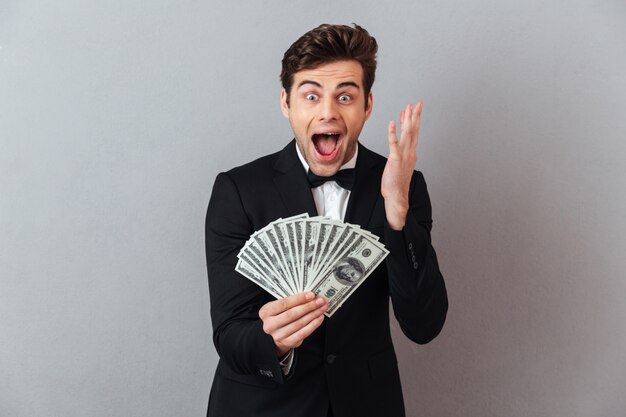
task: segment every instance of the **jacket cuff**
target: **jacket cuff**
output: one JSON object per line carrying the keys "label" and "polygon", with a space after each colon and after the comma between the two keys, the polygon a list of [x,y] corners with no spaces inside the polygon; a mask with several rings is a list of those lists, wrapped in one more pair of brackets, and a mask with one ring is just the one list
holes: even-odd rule
{"label": "jacket cuff", "polygon": [[408,263],[413,270],[417,271],[421,265],[426,255],[429,242],[429,236],[425,229],[419,225],[409,211],[404,227],[399,231],[392,229],[385,219],[384,235],[385,239],[385,244],[390,253],[389,256],[402,264]]}
{"label": "jacket cuff", "polygon": [[263,331],[263,322],[259,319],[257,323],[258,328],[257,330],[260,336],[258,354],[256,362],[256,366],[258,374],[265,377],[273,380],[278,383],[282,384],[284,381],[284,375],[277,355],[276,354],[275,345],[272,337]]}

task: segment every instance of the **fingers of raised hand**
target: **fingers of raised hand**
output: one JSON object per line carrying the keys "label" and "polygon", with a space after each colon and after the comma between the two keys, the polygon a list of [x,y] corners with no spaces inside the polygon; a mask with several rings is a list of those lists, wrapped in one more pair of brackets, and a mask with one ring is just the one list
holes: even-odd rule
{"label": "fingers of raised hand", "polygon": [[414,108],[410,103],[403,112],[402,127],[402,132],[401,143],[403,139],[415,140],[417,138],[417,134],[419,127],[420,118],[421,112],[423,106],[421,101],[418,101]]}
{"label": "fingers of raised hand", "polygon": [[401,124],[401,131],[403,132],[410,127],[412,111],[412,107],[409,103],[404,110],[402,110],[400,118]]}
{"label": "fingers of raised hand", "polygon": [[411,116],[411,121],[413,132],[412,139],[417,140],[420,125],[421,115],[423,104],[421,101],[418,101]]}
{"label": "fingers of raised hand", "polygon": [[388,125],[388,141],[391,148],[395,146],[397,146],[398,140],[396,134],[396,124],[394,120],[391,120]]}
{"label": "fingers of raised hand", "polygon": [[420,118],[423,106],[423,103],[420,101],[418,101],[415,106],[412,116],[412,120],[413,124],[418,126],[419,127]]}
{"label": "fingers of raised hand", "polygon": [[396,135],[396,126],[393,120],[389,123],[388,136],[390,145],[399,143],[405,147],[412,147],[416,145],[417,141],[417,135],[419,130],[420,118],[423,105],[421,101],[418,101],[415,106],[408,104],[400,113],[400,136],[399,141]]}

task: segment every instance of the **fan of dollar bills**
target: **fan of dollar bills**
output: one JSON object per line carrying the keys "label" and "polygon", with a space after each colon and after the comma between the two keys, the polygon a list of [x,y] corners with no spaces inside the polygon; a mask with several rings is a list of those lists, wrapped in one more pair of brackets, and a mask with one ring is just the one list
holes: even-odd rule
{"label": "fan of dollar bills", "polygon": [[328,303],[328,309],[325,314],[330,317],[385,258],[389,253],[375,235],[357,226],[321,216],[310,217],[305,213],[300,215],[284,219],[278,219],[253,234],[238,254],[237,271],[277,298],[281,298],[304,291],[311,291],[325,298]]}

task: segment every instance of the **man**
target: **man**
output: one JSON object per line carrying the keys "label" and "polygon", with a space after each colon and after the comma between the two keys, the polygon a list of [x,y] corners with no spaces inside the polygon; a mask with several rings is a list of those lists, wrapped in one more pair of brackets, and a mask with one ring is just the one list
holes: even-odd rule
{"label": "man", "polygon": [[[389,298],[402,331],[410,339],[420,344],[429,342],[441,331],[447,311],[447,294],[430,239],[431,206],[422,174],[415,171],[417,142],[422,104],[409,105],[400,113],[400,138],[393,120],[388,129],[389,157],[385,159],[358,143],[359,133],[372,111],[377,45],[375,39],[359,26],[321,25],[302,36],[286,51],[282,63],[281,107],[296,137],[283,150],[221,174],[216,179],[207,214],[206,229],[207,260],[214,342],[220,358],[211,390],[208,415],[222,417],[255,416],[296,417],[405,416],[397,364],[389,329]],[[325,318],[326,301],[312,293],[302,293],[277,300],[235,271],[238,252],[252,233],[277,219],[304,213],[326,215],[355,224],[379,236],[391,253],[331,318]]]}

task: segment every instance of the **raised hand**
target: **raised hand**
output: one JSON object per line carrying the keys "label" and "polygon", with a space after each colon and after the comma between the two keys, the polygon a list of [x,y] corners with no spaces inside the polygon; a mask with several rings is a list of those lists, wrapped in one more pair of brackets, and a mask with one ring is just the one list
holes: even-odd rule
{"label": "raised hand", "polygon": [[411,178],[417,159],[416,147],[418,142],[418,137],[420,122],[420,117],[423,105],[420,100],[413,108],[410,103],[400,114],[400,139],[396,134],[396,124],[393,120],[389,122],[388,130],[389,156],[383,174],[381,184],[381,192],[385,202],[385,208],[387,221],[393,230],[401,230],[404,226],[409,206],[409,191]]}
{"label": "raised hand", "polygon": [[282,357],[292,349],[299,347],[310,334],[321,325],[324,319],[324,313],[328,307],[324,299],[311,292],[303,292],[267,303],[259,310],[259,316],[263,322],[263,330],[273,338],[275,344],[278,357]]}

